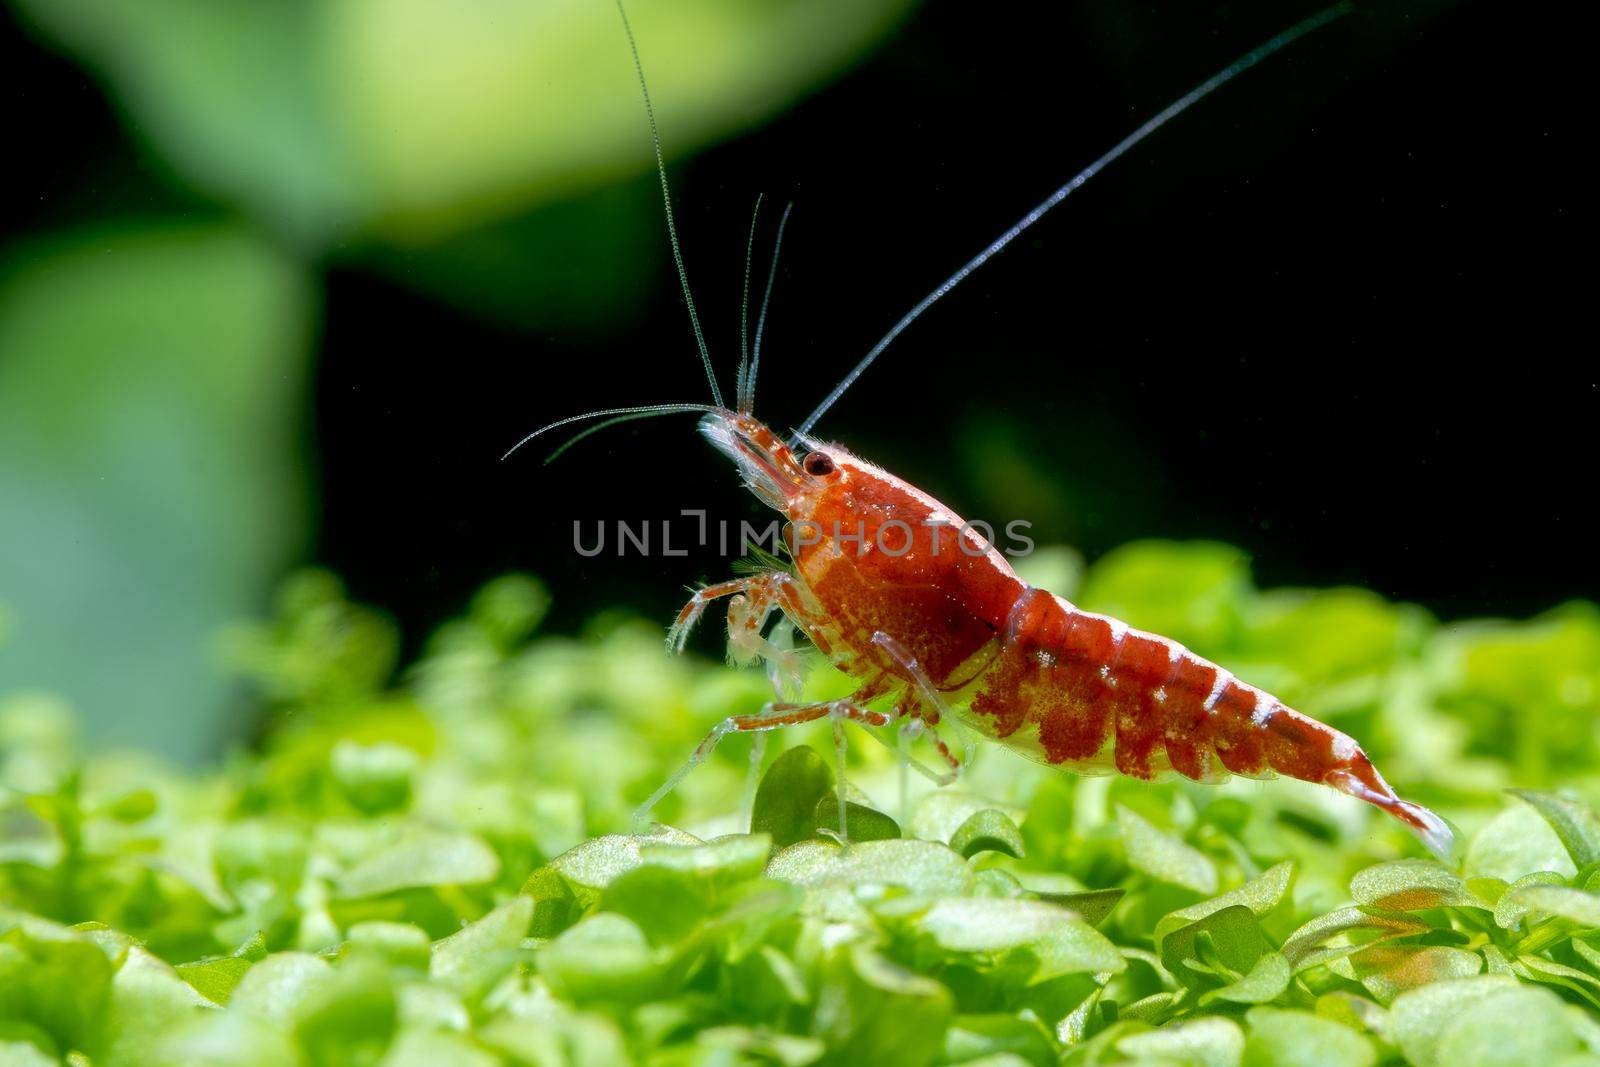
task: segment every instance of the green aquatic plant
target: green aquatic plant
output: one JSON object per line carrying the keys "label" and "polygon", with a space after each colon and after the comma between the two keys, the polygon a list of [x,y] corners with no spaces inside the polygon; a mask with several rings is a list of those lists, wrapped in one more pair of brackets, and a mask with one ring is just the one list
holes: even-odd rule
{"label": "green aquatic plant", "polygon": [[[1150,543],[1124,548],[1084,571],[1058,551],[1037,561],[1075,601],[1169,633],[1361,739],[1399,785],[1456,821],[1467,844],[1456,864],[1435,862],[1398,826],[1345,797],[1294,782],[1156,783],[1068,776],[988,746],[956,787],[903,786],[891,746],[851,743],[843,844],[828,731],[793,730],[765,756],[751,792],[749,738],[732,739],[658,808],[655,834],[627,835],[629,814],[717,719],[769,699],[761,674],[663,655],[659,627],[608,616],[577,638],[538,634],[548,597],[532,578],[496,580],[395,679],[396,639],[384,617],[346,602],[332,577],[306,573],[285,586],[274,619],[228,633],[224,651],[257,685],[267,717],[259,744],[203,774],[171,768],[140,752],[80,753],[70,712],[46,695],[11,695],[0,707],[0,1064],[855,1064],[1415,1064],[1600,1063],[1600,817],[1596,809],[1600,612],[1576,603],[1529,622],[1442,627],[1425,612],[1357,590],[1258,592],[1240,554],[1223,546]],[[819,696],[847,684],[820,668],[808,683]]]}

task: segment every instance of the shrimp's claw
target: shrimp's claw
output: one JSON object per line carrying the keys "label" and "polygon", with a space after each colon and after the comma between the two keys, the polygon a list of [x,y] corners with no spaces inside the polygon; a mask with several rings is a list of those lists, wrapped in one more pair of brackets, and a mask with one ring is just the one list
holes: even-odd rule
{"label": "shrimp's claw", "polygon": [[1447,864],[1454,864],[1459,859],[1457,838],[1450,824],[1428,808],[1400,799],[1365,758],[1361,757],[1359,761],[1367,772],[1364,776],[1357,767],[1332,771],[1325,778],[1326,784],[1382,809],[1400,820],[1436,858]]}

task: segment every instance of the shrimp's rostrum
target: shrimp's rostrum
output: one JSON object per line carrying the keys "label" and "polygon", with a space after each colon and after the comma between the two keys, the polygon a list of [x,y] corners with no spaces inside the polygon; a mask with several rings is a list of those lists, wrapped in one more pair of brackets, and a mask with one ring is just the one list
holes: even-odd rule
{"label": "shrimp's rostrum", "polygon": [[[953,511],[898,477],[830,444],[799,455],[752,415],[720,410],[702,418],[701,433],[737,464],[749,488],[784,515],[794,572],[770,571],[717,589],[762,598],[750,604],[758,616],[769,606],[783,611],[839,667],[862,681],[853,704],[896,692],[896,709],[935,727],[947,711],[984,735],[1043,763],[1081,772],[1116,772],[1144,780],[1173,772],[1198,781],[1278,774],[1333,787],[1385,810],[1412,828],[1433,851],[1448,851],[1451,831],[1434,813],[1398,798],[1353,738],[1294,710],[1171,640],[1077,608],[1066,599],[1022,582],[1003,555],[968,529]],[[680,625],[697,613],[698,596],[680,617]]]}

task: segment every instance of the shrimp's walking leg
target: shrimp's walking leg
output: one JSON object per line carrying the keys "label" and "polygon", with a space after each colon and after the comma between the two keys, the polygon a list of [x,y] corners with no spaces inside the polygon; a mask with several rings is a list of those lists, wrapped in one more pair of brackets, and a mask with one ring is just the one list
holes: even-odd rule
{"label": "shrimp's walking leg", "polygon": [[648,817],[653,808],[691,772],[706,759],[727,734],[737,732],[762,732],[832,717],[836,724],[849,720],[865,726],[885,726],[890,720],[887,714],[866,709],[851,698],[807,704],[773,703],[752,715],[730,716],[714,727],[696,748],[684,765],[656,790],[635,812],[633,818],[634,832],[641,832],[648,823]]}
{"label": "shrimp's walking leg", "polygon": [[668,630],[667,641],[669,651],[681,655],[689,634],[711,601],[723,597],[731,597],[728,614],[729,659],[738,666],[759,657],[765,661],[776,692],[784,699],[797,700],[803,679],[802,661],[789,644],[787,629],[775,632],[771,640],[761,636],[765,623],[774,610],[783,610],[786,616],[797,617],[811,633],[810,615],[792,577],[784,572],[773,571],[715,584],[696,591]]}
{"label": "shrimp's walking leg", "polygon": [[834,716],[831,721],[835,756],[835,782],[836,804],[838,815],[838,833],[841,841],[848,841],[847,822],[847,804],[845,779],[846,741],[843,728],[843,719]]}
{"label": "shrimp's walking leg", "polygon": [[753,812],[755,795],[759,786],[760,775],[767,747],[767,734],[763,732],[756,732],[753,737],[746,777],[741,793],[740,809],[748,832],[753,830]]}
{"label": "shrimp's walking leg", "polygon": [[957,758],[937,732],[937,724],[950,717],[950,707],[912,655],[896,638],[877,630],[871,639],[873,644],[883,650],[893,665],[893,673],[907,684],[910,690],[903,710],[909,720],[900,732],[910,740],[925,731],[948,766],[948,771],[934,778],[935,783],[941,786],[954,783],[970,762],[975,746],[968,745],[965,762]]}
{"label": "shrimp's walking leg", "polygon": [[911,738],[904,724],[897,732],[896,741],[896,748],[898,760],[898,785],[900,818],[902,826],[910,826],[911,812],[909,794],[909,771],[912,758],[910,752]]}
{"label": "shrimp's walking leg", "polygon": [[765,576],[752,576],[747,578],[735,579],[704,587],[694,592],[669,629],[666,640],[669,651],[675,654],[681,654],[688,636],[703,613],[706,605],[712,600],[745,592]]}
{"label": "shrimp's walking leg", "polygon": [[742,666],[759,657],[765,662],[769,679],[780,699],[797,700],[803,684],[804,673],[801,659],[790,643],[793,625],[786,615],[774,629],[771,638],[762,637],[762,631],[772,612],[780,609],[780,581],[775,577],[751,587],[750,592],[735,594],[730,601],[728,613],[728,657],[735,666]]}
{"label": "shrimp's walking leg", "polygon": [[776,693],[788,700],[799,700],[805,677],[793,645],[794,624],[785,614],[774,626],[768,641],[770,647],[776,650],[777,657],[765,657],[768,680]]}

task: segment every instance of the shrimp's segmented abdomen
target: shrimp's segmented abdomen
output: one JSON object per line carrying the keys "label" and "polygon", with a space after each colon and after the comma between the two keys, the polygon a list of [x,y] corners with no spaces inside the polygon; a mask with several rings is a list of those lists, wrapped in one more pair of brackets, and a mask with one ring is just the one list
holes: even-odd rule
{"label": "shrimp's segmented abdomen", "polygon": [[1261,776],[1275,773],[1337,788],[1386,810],[1410,826],[1434,852],[1450,848],[1450,831],[1434,813],[1399,799],[1351,737],[1294,710],[1169,639],[1133,629],[1110,617],[1084,612],[1054,594],[1029,588],[1016,600],[1001,638],[1002,649],[970,692],[970,715],[977,728],[1042,761],[1079,770],[1111,770],[1146,780],[1169,769],[1194,780],[1214,780],[1230,774]]}

